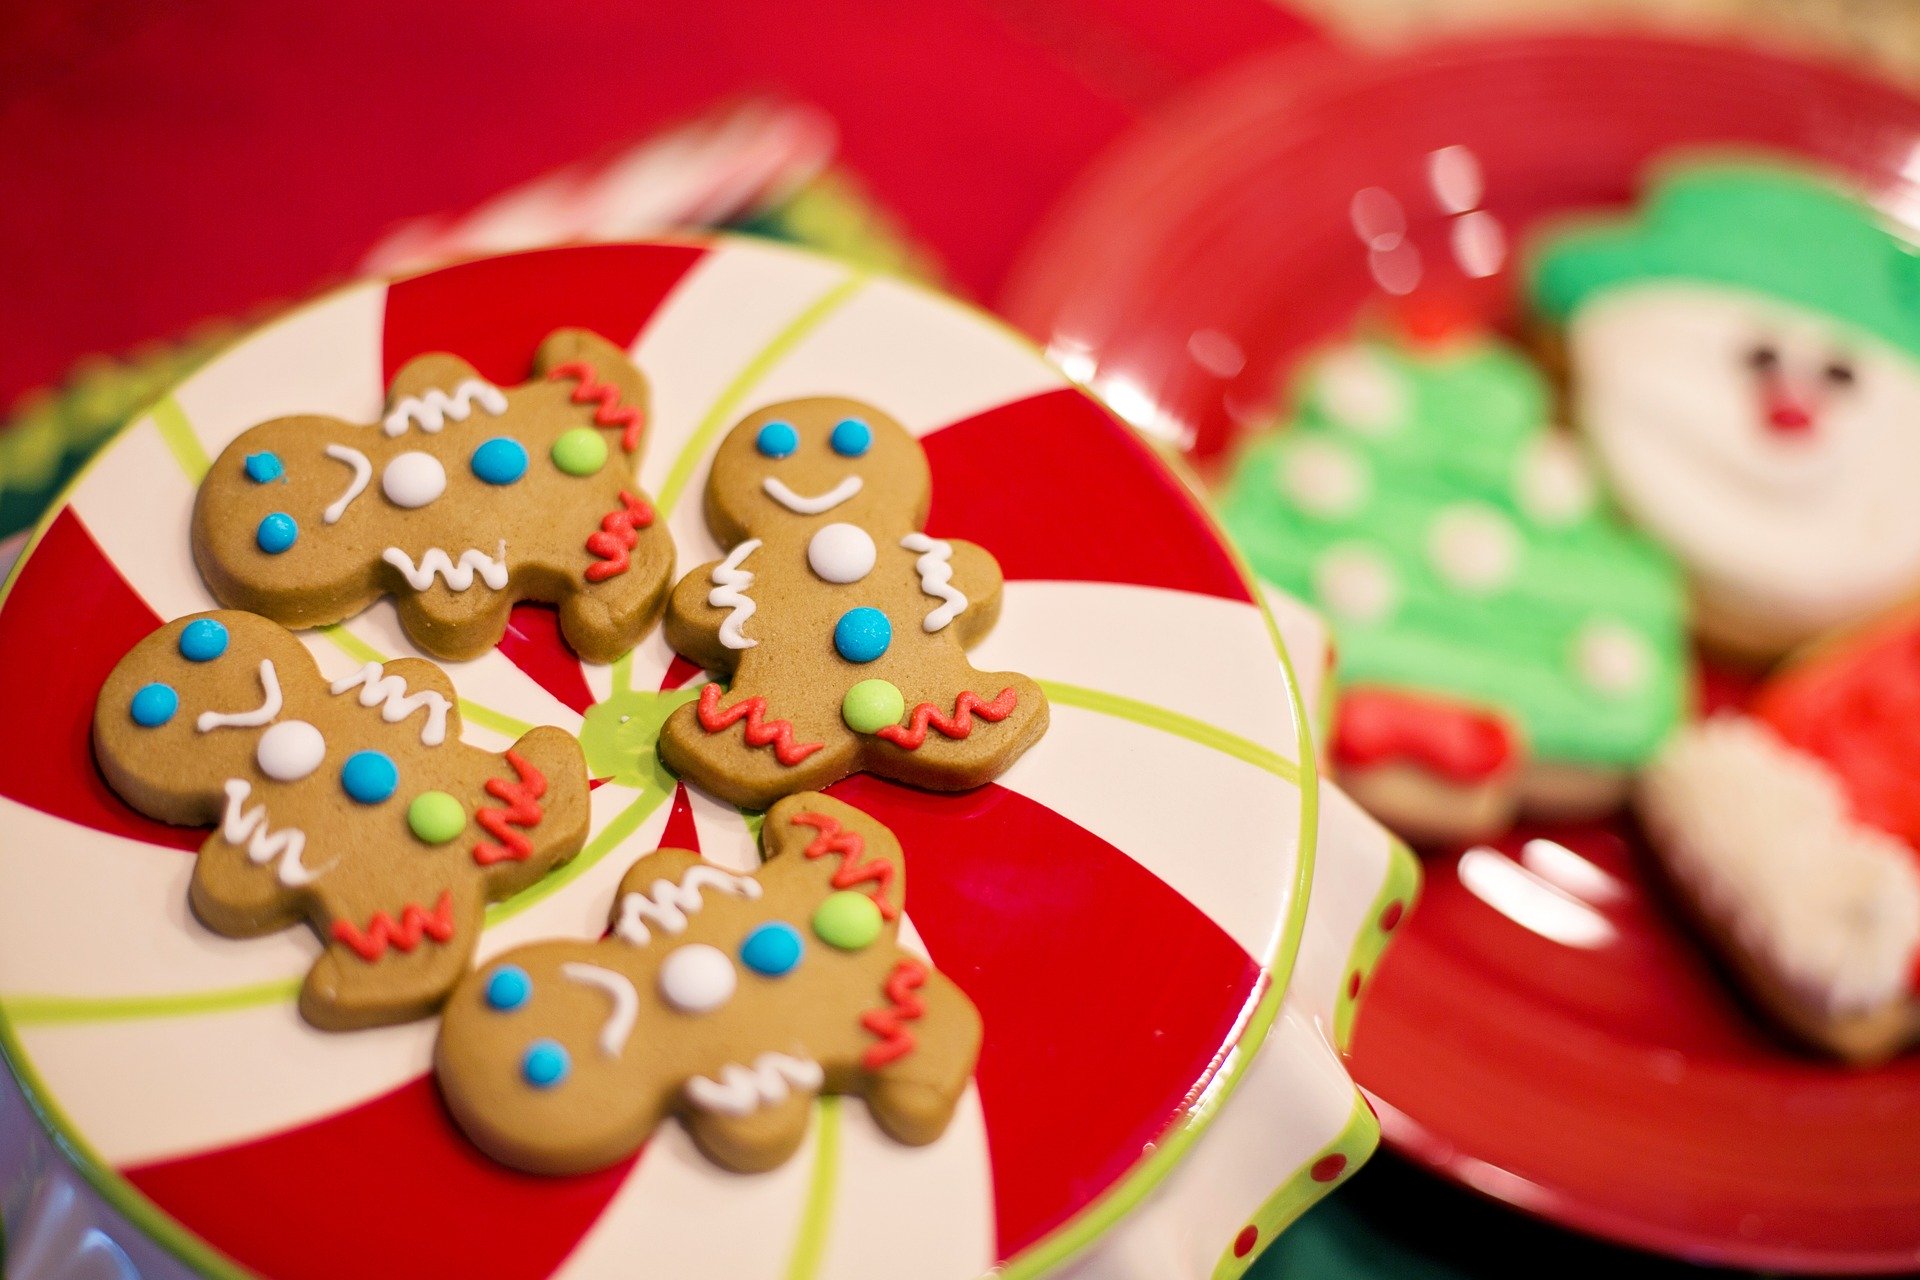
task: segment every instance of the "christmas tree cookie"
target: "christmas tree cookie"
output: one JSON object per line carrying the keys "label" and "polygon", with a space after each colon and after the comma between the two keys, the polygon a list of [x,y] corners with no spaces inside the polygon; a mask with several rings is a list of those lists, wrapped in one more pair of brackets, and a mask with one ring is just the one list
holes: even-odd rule
{"label": "christmas tree cookie", "polygon": [[1484,337],[1457,334],[1416,346],[1381,336],[1335,348],[1305,369],[1291,423],[1248,448],[1222,496],[1222,518],[1262,578],[1321,607],[1335,627],[1344,686],[1333,729],[1332,753],[1348,787],[1379,815],[1416,839],[1472,838],[1504,827],[1520,807],[1556,817],[1597,813],[1619,803],[1627,779],[1666,739],[1685,707],[1683,600],[1678,572],[1660,548],[1624,528],[1604,509],[1581,450],[1548,422],[1550,392],[1540,374],[1515,351]]}

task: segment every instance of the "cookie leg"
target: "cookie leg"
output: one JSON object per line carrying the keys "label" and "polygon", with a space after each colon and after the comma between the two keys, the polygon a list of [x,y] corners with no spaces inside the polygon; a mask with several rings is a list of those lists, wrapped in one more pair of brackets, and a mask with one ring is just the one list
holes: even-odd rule
{"label": "cookie leg", "polygon": [[665,724],[659,742],[661,757],[676,773],[722,799],[747,809],[762,810],[784,795],[822,788],[852,772],[858,762],[859,741],[841,727],[817,734],[797,729],[752,697],[735,691],[722,695],[717,685],[706,686],[701,701],[680,707]]}
{"label": "cookie leg", "polygon": [[[763,1103],[755,1109],[739,1115],[690,1105],[685,1113],[687,1126],[697,1145],[715,1162],[744,1174],[774,1169],[792,1156],[804,1139],[818,1091],[788,1082],[781,1100]],[[752,1069],[764,1075],[774,1069],[764,1064]],[[729,1070],[745,1071],[750,1069],[737,1066]]]}
{"label": "cookie leg", "polygon": [[[611,662],[632,649],[652,629],[665,607],[673,566],[673,548],[663,529],[644,532],[635,546],[626,552],[628,568],[597,581],[583,581],[572,586],[560,602],[560,624],[567,641],[582,658],[591,662]],[[596,565],[619,563],[615,561],[596,561]]]}
{"label": "cookie leg", "polygon": [[916,994],[925,1007],[922,1017],[905,1024],[913,1029],[912,1047],[874,1072],[864,1094],[877,1123],[896,1140],[912,1145],[930,1144],[944,1132],[971,1077],[981,1042],[981,1023],[975,1008],[951,981],[937,972],[928,971]]}
{"label": "cookie leg", "polygon": [[434,1013],[466,971],[482,926],[484,902],[474,884],[463,884],[445,890],[432,902],[338,910],[323,931],[328,946],[309,972],[300,994],[300,1009],[310,1023],[325,1030],[346,1030],[408,1021]]}
{"label": "cookie leg", "polygon": [[932,790],[955,791],[978,787],[1000,775],[1045,733],[1049,715],[1046,696],[1032,680],[1014,673],[970,673],[945,705],[931,701],[910,706],[902,723],[882,729],[870,739],[869,767],[873,773]]}
{"label": "cookie leg", "polygon": [[496,645],[505,632],[513,601],[511,595],[489,588],[476,579],[465,591],[454,591],[441,582],[419,592],[404,587],[395,598],[400,621],[411,639],[426,651],[448,661],[460,661],[475,658]]}

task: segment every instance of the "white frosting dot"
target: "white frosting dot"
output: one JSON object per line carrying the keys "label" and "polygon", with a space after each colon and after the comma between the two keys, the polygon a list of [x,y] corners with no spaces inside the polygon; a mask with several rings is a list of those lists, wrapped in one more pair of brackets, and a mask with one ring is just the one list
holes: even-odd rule
{"label": "white frosting dot", "polygon": [[1550,432],[1533,443],[1523,454],[1516,479],[1515,494],[1519,506],[1530,518],[1543,527],[1560,528],[1576,523],[1592,511],[1596,498],[1596,488],[1586,458],[1575,443],[1559,432]]}
{"label": "white frosting dot", "polygon": [[1373,550],[1358,544],[1344,544],[1330,549],[1313,568],[1313,578],[1316,594],[1327,610],[1337,618],[1354,623],[1369,624],[1385,620],[1397,603],[1398,585],[1391,566]]}
{"label": "white frosting dot", "polygon": [[1314,395],[1323,411],[1337,423],[1367,436],[1386,435],[1408,418],[1410,394],[1405,379],[1378,354],[1365,346],[1348,346],[1328,355],[1317,367]]}
{"label": "white frosting dot", "polygon": [[1629,626],[1617,620],[1605,619],[1589,623],[1581,629],[1575,641],[1574,654],[1575,669],[1582,681],[1596,692],[1615,697],[1630,695],[1638,691],[1648,679],[1653,663],[1653,656],[1647,642]]}
{"label": "white frosting dot", "polygon": [[1428,555],[1437,572],[1456,589],[1473,594],[1490,594],[1508,585],[1517,567],[1520,553],[1520,540],[1510,521],[1498,511],[1482,504],[1464,503],[1446,507],[1433,521],[1428,540]]}
{"label": "white frosting dot", "polygon": [[810,537],[807,550],[808,562],[814,573],[827,582],[842,584],[857,582],[871,572],[876,562],[876,546],[870,534],[862,528],[850,523],[839,522],[823,526]]}
{"label": "white frosting dot", "polygon": [[418,450],[401,453],[389,461],[383,471],[381,481],[383,494],[395,505],[410,509],[425,506],[444,494],[447,481],[443,464],[431,454]]}
{"label": "white frosting dot", "polygon": [[1285,494],[1300,511],[1322,519],[1335,520],[1350,518],[1366,503],[1370,486],[1370,478],[1363,462],[1349,450],[1330,441],[1304,440],[1292,445],[1285,454],[1281,478]]}
{"label": "white frosting dot", "polygon": [[737,976],[733,962],[725,953],[710,945],[695,943],[679,947],[666,957],[659,971],[658,984],[661,995],[672,1007],[686,1013],[707,1013],[719,1008],[731,998],[737,986]]}
{"label": "white frosting dot", "polygon": [[326,743],[320,731],[310,723],[298,720],[288,720],[273,724],[263,732],[256,746],[256,762],[262,773],[275,781],[292,782],[304,778],[317,769],[325,757]]}

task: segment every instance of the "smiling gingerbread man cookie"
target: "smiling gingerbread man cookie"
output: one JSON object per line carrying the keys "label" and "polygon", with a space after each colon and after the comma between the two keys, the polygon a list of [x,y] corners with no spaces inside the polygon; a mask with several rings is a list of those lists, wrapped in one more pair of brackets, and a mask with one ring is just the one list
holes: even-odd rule
{"label": "smiling gingerbread man cookie", "polygon": [[752,414],[733,428],[716,452],[705,494],[706,521],[728,555],[685,574],[671,595],[665,627],[672,647],[709,670],[732,676],[730,690],[711,685],[667,722],[660,743],[667,764],[722,798],[752,809],[863,770],[930,789],[962,791],[996,778],[1045,732],[1048,708],[1039,686],[1022,674],[977,672],[964,651],[985,636],[998,616],[1003,578],[993,556],[975,544],[932,537],[922,531],[931,501],[930,469],[918,442],[903,427],[873,407],[846,399],[818,398],[778,404]]}
{"label": "smiling gingerbread man cookie", "polygon": [[881,1128],[909,1145],[933,1142],[945,1128],[972,1073],[983,1035],[979,1015],[963,991],[896,940],[905,891],[902,851],[888,828],[851,806],[820,794],[800,794],[777,803],[763,822],[766,863],[753,875],[727,870],[689,851],[663,848],[636,861],[621,883],[604,939],[534,943],[501,955],[463,983],[446,1005],[434,1065],[450,1111],[479,1146],[506,1164],[554,1175],[600,1168],[631,1154],[670,1114],[681,1114],[700,1147],[716,1162],[743,1173],[771,1169],[791,1156],[805,1136],[817,1094],[863,1095]]}
{"label": "smiling gingerbread man cookie", "polygon": [[194,556],[215,598],[297,628],[340,622],[390,594],[409,637],[424,650],[451,661],[476,657],[502,638],[512,606],[524,598],[558,605],[564,637],[588,661],[609,662],[630,650],[656,623],[675,564],[670,537],[634,478],[647,405],[647,382],[619,348],[586,330],[558,330],[540,344],[530,381],[508,390],[495,386],[459,357],[441,352],[417,357],[398,370],[381,420],[367,426],[314,415],[279,419],[246,430],[219,455],[202,484],[192,520]]}
{"label": "smiling gingerbread man cookie", "polygon": [[257,936],[307,920],[326,944],[300,991],[300,1011],[323,1030],[407,1021],[435,1010],[468,967],[487,906],[533,883],[580,851],[588,830],[588,781],[582,749],[563,729],[538,726],[500,755],[461,742],[456,694],[444,673],[423,659],[402,658],[327,682],[306,648],[285,628],[252,614],[222,611],[177,620],[147,636],[119,662],[101,689],[93,724],[94,753],[109,784],[136,809],[163,822],[216,828],[198,853],[190,889],[194,913],[212,929],[232,937]]}

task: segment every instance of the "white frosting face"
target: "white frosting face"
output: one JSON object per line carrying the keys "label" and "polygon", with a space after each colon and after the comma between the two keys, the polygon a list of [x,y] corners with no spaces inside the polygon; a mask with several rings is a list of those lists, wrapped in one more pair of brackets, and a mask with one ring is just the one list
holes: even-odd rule
{"label": "white frosting face", "polygon": [[1590,433],[1623,505],[1681,558],[1710,600],[1778,620],[1784,627],[1810,633],[1875,609],[1920,581],[1920,362],[1822,316],[1758,295],[1710,284],[1658,282],[1604,294],[1575,317],[1569,332],[1583,427]]}

